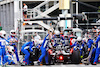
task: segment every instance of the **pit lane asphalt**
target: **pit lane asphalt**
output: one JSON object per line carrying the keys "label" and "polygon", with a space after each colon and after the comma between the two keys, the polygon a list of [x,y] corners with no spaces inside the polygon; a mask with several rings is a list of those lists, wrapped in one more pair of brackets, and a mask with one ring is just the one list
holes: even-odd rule
{"label": "pit lane asphalt", "polygon": [[62,65],[64,64],[59,64],[57,65],[53,65],[45,66],[47,65],[37,66],[38,65],[30,66],[26,66],[14,65],[8,65],[5,67],[100,67],[100,64],[94,65],[88,64],[90,65],[80,64],[76,64],[78,65],[72,64],[68,64]]}

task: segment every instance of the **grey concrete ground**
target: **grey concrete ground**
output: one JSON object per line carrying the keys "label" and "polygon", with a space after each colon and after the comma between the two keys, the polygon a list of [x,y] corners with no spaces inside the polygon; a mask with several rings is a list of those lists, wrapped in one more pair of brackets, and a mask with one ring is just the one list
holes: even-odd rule
{"label": "grey concrete ground", "polygon": [[[76,64],[78,65],[72,64],[64,64],[66,65],[60,64],[53,65],[45,66],[47,65],[39,66],[36,65],[32,66],[26,66],[14,65],[8,65],[5,67],[96,67],[94,66],[99,67],[100,67],[100,63],[96,65],[90,65],[92,64],[87,65],[83,64]],[[16,58],[14,55],[14,59],[15,63],[17,63]],[[20,60],[22,57],[23,56],[19,56]],[[0,67],[2,67],[1,65]]]}
{"label": "grey concrete ground", "polygon": [[13,65],[9,65],[6,67],[94,67],[97,66],[95,67],[100,67],[100,64],[94,65],[89,64],[91,65],[78,64],[80,65],[71,64],[67,64],[65,65],[56,65],[44,66],[46,65],[40,66],[23,66]]}

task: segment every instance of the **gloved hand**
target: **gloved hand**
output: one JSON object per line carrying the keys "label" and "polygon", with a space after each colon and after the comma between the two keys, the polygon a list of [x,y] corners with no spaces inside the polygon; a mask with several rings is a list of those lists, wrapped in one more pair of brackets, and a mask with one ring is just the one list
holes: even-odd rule
{"label": "gloved hand", "polygon": [[48,48],[45,50],[48,51],[50,49]]}
{"label": "gloved hand", "polygon": [[90,51],[90,48],[88,48],[88,51]]}
{"label": "gloved hand", "polygon": [[16,47],[16,45],[11,45],[14,47]]}
{"label": "gloved hand", "polygon": [[32,51],[30,49],[29,53],[32,54]]}
{"label": "gloved hand", "polygon": [[93,44],[95,45],[97,43],[94,42]]}
{"label": "gloved hand", "polygon": [[69,44],[69,48],[72,48],[71,44],[70,46]]}

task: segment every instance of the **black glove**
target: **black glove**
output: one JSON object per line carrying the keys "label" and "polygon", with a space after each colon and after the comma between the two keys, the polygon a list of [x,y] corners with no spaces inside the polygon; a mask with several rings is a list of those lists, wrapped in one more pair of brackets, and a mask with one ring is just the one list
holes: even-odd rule
{"label": "black glove", "polygon": [[69,44],[69,48],[72,48],[71,44],[70,46]]}

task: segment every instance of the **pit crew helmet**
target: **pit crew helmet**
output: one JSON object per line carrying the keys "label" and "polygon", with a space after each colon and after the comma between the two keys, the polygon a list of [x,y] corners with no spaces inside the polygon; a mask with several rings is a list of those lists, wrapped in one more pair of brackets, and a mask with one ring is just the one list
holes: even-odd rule
{"label": "pit crew helmet", "polygon": [[92,39],[92,36],[90,35],[88,35],[88,39]]}
{"label": "pit crew helmet", "polygon": [[67,31],[66,33],[65,31],[64,36],[68,36]]}
{"label": "pit crew helmet", "polygon": [[13,54],[14,52],[14,47],[12,46],[8,46],[9,49],[6,50],[10,53],[8,54]]}
{"label": "pit crew helmet", "polygon": [[2,37],[6,37],[6,32],[3,30],[0,31],[0,36]]}
{"label": "pit crew helmet", "polygon": [[100,31],[100,30],[98,30],[98,34]]}
{"label": "pit crew helmet", "polygon": [[77,40],[78,41],[82,41],[82,37],[78,37]]}
{"label": "pit crew helmet", "polygon": [[15,30],[11,30],[10,33],[10,35],[15,36],[16,35],[16,31]]}
{"label": "pit crew helmet", "polygon": [[100,31],[100,26],[98,28]]}
{"label": "pit crew helmet", "polygon": [[55,35],[60,35],[60,31],[56,30],[55,31]]}
{"label": "pit crew helmet", "polygon": [[64,34],[64,38],[66,39],[67,38],[68,40],[68,35],[66,31]]}

